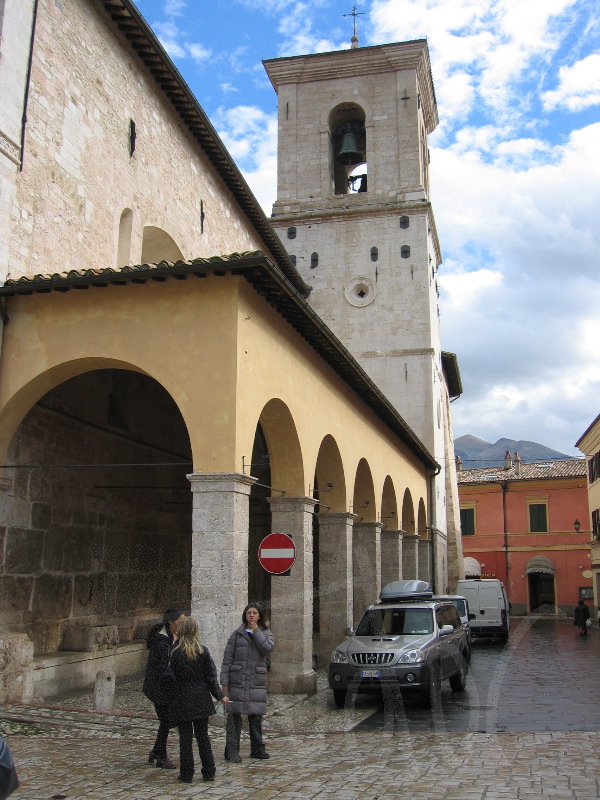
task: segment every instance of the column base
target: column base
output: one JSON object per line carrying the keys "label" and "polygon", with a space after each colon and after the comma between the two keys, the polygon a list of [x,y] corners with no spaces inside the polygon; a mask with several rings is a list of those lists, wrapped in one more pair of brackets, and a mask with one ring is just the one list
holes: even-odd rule
{"label": "column base", "polygon": [[270,693],[293,694],[315,694],[317,687],[317,673],[312,670],[307,673],[298,675],[298,674],[283,675],[278,668],[278,674],[270,674],[268,686]]}

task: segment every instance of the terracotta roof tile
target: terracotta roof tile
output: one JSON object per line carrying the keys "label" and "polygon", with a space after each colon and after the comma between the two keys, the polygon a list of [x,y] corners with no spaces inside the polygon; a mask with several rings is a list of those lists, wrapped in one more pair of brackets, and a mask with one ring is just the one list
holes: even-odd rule
{"label": "terracotta roof tile", "polygon": [[586,459],[570,459],[566,460],[529,463],[521,462],[520,475],[517,474],[514,462],[512,468],[498,467],[491,467],[468,469],[464,469],[457,472],[457,476],[459,485],[473,484],[494,483],[502,481],[528,481],[556,478],[562,478],[577,477],[586,478],[587,474]]}

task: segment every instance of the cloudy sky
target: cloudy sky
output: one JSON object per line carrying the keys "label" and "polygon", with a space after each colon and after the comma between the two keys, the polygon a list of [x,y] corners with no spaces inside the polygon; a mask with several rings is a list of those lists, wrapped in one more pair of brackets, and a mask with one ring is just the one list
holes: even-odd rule
{"label": "cloudy sky", "polygon": [[[440,273],[442,342],[445,349],[458,355],[465,394],[453,404],[455,437],[468,433],[494,443],[500,437],[533,440],[568,454],[581,455],[573,445],[600,411],[600,0],[376,0],[360,3],[356,1],[358,34],[362,46],[421,38],[428,40],[441,125],[431,137],[431,196],[444,257]],[[276,96],[265,74],[261,59],[347,48],[352,34],[352,3],[345,0],[137,0],[138,6],[214,124],[268,216],[276,193]]]}

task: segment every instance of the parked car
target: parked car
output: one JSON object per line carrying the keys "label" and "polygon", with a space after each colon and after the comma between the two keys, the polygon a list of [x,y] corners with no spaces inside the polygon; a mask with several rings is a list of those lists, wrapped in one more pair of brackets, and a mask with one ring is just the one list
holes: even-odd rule
{"label": "parked car", "polygon": [[504,643],[508,642],[510,626],[510,608],[504,585],[499,579],[471,579],[459,580],[457,584],[457,592],[466,597],[474,617],[471,621],[471,632],[473,637],[497,637]]}
{"label": "parked car", "polygon": [[469,609],[468,601],[464,596],[456,595],[436,595],[432,599],[441,601],[452,602],[456,608],[461,620],[461,623],[467,634],[468,642],[468,654],[467,661],[470,661],[471,653],[471,640],[472,636],[471,629],[471,621],[476,617]]}
{"label": "parked car", "polygon": [[442,680],[449,679],[452,690],[457,692],[465,690],[468,653],[468,639],[455,606],[451,602],[435,600],[428,584],[421,581],[399,581],[386,585],[380,595],[382,601],[367,608],[355,629],[347,629],[346,634],[348,638],[333,651],[329,667],[328,680],[336,706],[341,709],[354,693],[377,692],[387,689],[418,694],[426,705],[439,700]]}

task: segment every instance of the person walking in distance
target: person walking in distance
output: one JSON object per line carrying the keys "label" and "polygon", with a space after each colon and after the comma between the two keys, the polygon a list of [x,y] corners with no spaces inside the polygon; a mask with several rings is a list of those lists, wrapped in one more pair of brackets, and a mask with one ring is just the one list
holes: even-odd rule
{"label": "person walking in distance", "polygon": [[250,758],[266,759],[270,757],[265,748],[262,733],[262,717],[266,713],[267,693],[267,658],[274,648],[274,637],[265,622],[262,609],[257,603],[251,603],[243,610],[242,623],[230,636],[225,649],[220,676],[223,691],[229,696],[230,702],[227,708],[225,760],[240,764],[241,715],[248,715],[250,739]]}
{"label": "person walking in distance", "polygon": [[583,599],[580,599],[578,604],[574,610],[574,625],[580,626],[580,636],[587,636],[588,634],[587,628],[590,617],[590,611]]}

